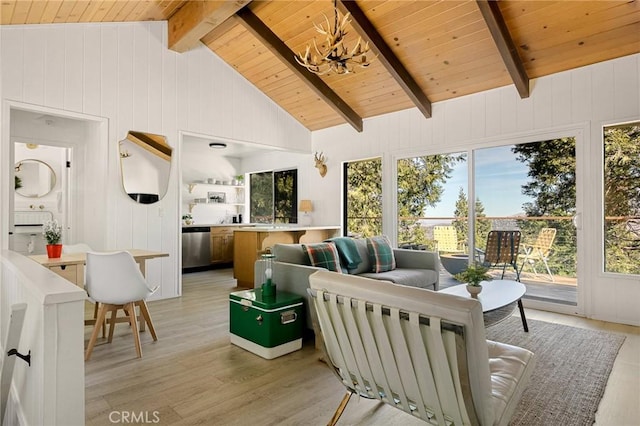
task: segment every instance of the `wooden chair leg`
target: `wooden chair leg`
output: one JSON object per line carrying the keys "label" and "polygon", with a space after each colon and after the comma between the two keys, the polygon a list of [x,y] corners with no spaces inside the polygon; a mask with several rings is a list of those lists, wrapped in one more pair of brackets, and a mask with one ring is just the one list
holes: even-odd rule
{"label": "wooden chair leg", "polygon": [[[99,302],[95,302],[94,305],[94,314],[93,316],[94,322],[97,318],[97,316],[99,308]],[[105,338],[106,336],[106,324],[107,323],[103,324],[102,333],[102,338]]]}
{"label": "wooden chair leg", "polygon": [[354,392],[348,391],[341,401],[338,407],[333,416],[328,424],[328,426],[334,426],[337,422],[345,409],[350,399]]}
{"label": "wooden chair leg", "polygon": [[135,346],[136,346],[137,357],[140,358],[142,357],[141,345],[136,314],[135,303],[131,302],[131,303],[126,304],[124,308],[129,318],[129,321],[131,326],[131,330],[133,334]]}
{"label": "wooden chair leg", "polygon": [[94,347],[100,328],[102,328],[104,324],[106,313],[110,305],[102,304],[101,303],[98,313],[92,334],[90,339],[88,345],[85,355],[85,361],[89,360]]}
{"label": "wooden chair leg", "polygon": [[[140,315],[138,316],[139,322],[139,330],[140,332],[144,332],[146,329],[145,323],[145,319],[143,318],[141,308],[140,310]],[[139,302],[135,302],[136,307],[137,306],[141,306],[139,304]]]}
{"label": "wooden chair leg", "polygon": [[142,324],[147,323],[148,327],[154,341],[158,341],[154,326],[152,322],[146,301],[142,300],[135,303],[140,307],[140,314],[143,319]]}
{"label": "wooden chair leg", "polygon": [[118,306],[111,310],[111,318],[109,322],[109,333],[108,342],[111,343],[113,338],[117,315],[118,310],[120,307]]}

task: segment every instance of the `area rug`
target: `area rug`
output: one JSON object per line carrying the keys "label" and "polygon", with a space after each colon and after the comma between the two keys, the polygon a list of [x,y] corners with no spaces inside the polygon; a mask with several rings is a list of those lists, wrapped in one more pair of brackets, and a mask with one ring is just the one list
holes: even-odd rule
{"label": "area rug", "polygon": [[537,354],[537,362],[530,381],[509,425],[543,426],[556,425],[568,426],[592,425],[615,359],[625,337],[621,335],[532,320],[528,320],[529,333],[524,333],[520,317],[512,317],[487,329],[487,339],[523,347]]}

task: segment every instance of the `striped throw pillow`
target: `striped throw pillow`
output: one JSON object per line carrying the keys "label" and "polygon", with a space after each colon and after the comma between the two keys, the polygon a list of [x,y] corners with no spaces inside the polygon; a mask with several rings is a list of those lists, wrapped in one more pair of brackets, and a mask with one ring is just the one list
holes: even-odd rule
{"label": "striped throw pillow", "polygon": [[337,249],[335,243],[329,242],[322,242],[324,243],[303,244],[303,249],[308,255],[311,265],[317,267],[321,267],[334,272],[342,273]]}
{"label": "striped throw pillow", "polygon": [[377,273],[390,271],[396,269],[396,264],[394,254],[389,239],[385,236],[377,236],[375,237],[371,237],[366,240],[373,272]]}

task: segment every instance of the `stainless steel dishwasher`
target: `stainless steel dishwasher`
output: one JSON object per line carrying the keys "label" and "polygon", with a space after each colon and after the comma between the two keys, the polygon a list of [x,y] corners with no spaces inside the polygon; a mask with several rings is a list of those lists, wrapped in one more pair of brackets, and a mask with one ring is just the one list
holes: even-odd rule
{"label": "stainless steel dishwasher", "polygon": [[188,270],[200,270],[205,269],[211,265],[210,232],[210,227],[204,227],[192,226],[192,227],[182,227],[182,265],[183,271]]}

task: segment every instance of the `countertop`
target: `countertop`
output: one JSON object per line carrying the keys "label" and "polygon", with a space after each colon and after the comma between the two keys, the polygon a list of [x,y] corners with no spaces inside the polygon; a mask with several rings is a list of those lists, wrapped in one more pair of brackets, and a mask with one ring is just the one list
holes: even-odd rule
{"label": "countertop", "polygon": [[182,228],[204,227],[251,227],[255,225],[240,223],[242,224],[236,223],[226,223],[222,224],[218,223],[214,224],[202,223],[198,223],[196,224],[186,225],[182,224]]}
{"label": "countertop", "polygon": [[278,225],[270,226],[272,225],[253,225],[253,226],[240,229],[235,231],[256,232],[256,231],[263,232],[275,232],[298,231],[321,230],[336,229],[340,229],[340,226],[329,225],[327,226],[316,226]]}
{"label": "countertop", "polygon": [[264,231],[269,232],[292,231],[320,230],[333,229],[340,229],[340,226],[329,225],[327,226],[309,226],[287,225],[276,225],[256,224],[240,223],[210,224],[204,223],[200,224],[182,225],[182,228],[207,227],[234,227],[243,228],[236,230],[243,231]]}

